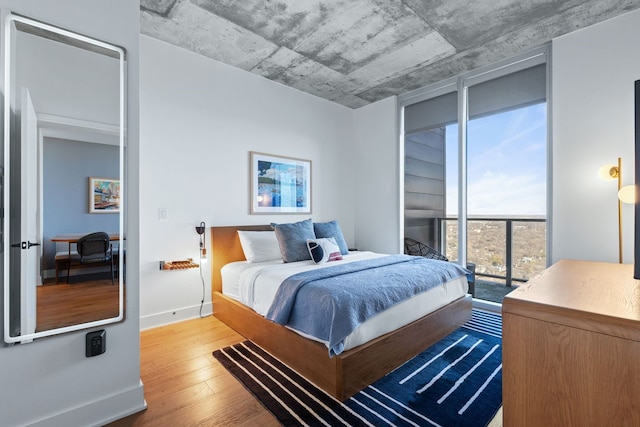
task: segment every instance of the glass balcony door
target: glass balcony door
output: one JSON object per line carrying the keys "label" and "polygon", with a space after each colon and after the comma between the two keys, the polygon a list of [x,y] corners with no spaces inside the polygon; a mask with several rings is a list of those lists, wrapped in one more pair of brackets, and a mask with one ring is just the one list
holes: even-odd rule
{"label": "glass balcony door", "polygon": [[503,296],[516,286],[546,268],[546,247],[547,143],[546,62],[510,72],[498,71],[495,77],[488,73],[480,78],[467,80],[467,119],[465,144],[466,152],[466,259],[476,265],[477,291],[475,297],[501,303]]}
{"label": "glass balcony door", "polygon": [[[457,78],[420,94],[418,102],[401,99],[404,109],[405,196],[404,203],[405,236],[424,242],[446,255],[449,260],[476,264],[476,298],[486,298],[499,303],[506,292],[546,268],[548,251],[547,244],[547,112],[546,51],[529,58]],[[499,286],[498,291],[484,292],[492,286]]]}

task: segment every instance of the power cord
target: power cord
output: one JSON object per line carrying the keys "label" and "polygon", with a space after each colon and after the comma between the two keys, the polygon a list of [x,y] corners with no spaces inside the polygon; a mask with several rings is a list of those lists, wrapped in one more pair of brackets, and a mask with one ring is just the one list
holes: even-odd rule
{"label": "power cord", "polygon": [[204,279],[202,266],[203,262],[200,262],[199,268],[202,285],[202,297],[199,314],[200,318],[206,317],[202,315],[203,307],[205,299],[205,283]]}
{"label": "power cord", "polygon": [[204,222],[201,222],[200,225],[195,227],[196,231],[199,235],[199,248],[200,260],[199,267],[200,275],[202,283],[202,297],[199,314],[200,318],[204,317],[202,314],[205,298],[205,284],[202,266],[204,258],[206,260],[206,235],[205,237],[206,226]]}

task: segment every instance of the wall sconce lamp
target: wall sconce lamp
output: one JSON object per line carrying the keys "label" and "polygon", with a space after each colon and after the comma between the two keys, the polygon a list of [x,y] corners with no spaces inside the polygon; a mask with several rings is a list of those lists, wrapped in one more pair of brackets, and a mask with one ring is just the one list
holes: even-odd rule
{"label": "wall sconce lamp", "polygon": [[200,225],[195,227],[197,233],[199,234],[200,238],[199,242],[200,256],[200,260],[201,264],[207,262],[206,242],[205,229],[205,223],[201,221]]}
{"label": "wall sconce lamp", "polygon": [[622,203],[635,203],[636,199],[636,189],[634,185],[629,185],[622,188],[622,162],[621,158],[617,158],[617,165],[605,165],[600,168],[598,174],[601,179],[606,180],[617,180],[618,216],[619,263],[623,263],[622,225]]}

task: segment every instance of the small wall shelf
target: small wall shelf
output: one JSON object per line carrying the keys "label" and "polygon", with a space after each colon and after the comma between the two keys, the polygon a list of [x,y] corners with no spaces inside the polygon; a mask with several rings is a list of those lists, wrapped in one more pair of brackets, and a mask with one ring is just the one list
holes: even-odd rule
{"label": "small wall shelf", "polygon": [[159,261],[160,270],[182,270],[187,269],[198,268],[199,264],[193,262],[193,258],[189,258],[185,260],[167,261]]}

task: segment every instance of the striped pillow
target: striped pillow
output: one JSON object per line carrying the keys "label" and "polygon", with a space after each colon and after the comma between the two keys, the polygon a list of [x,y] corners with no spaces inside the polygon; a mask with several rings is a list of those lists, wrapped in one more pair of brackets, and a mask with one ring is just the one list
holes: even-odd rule
{"label": "striped pillow", "polygon": [[342,260],[341,251],[334,238],[309,239],[307,241],[307,246],[312,260],[317,264],[319,264],[331,261]]}

